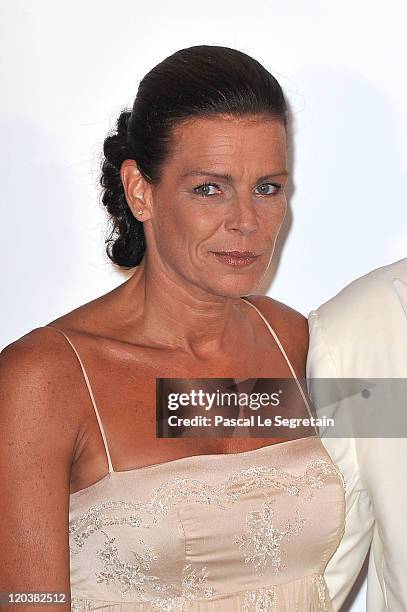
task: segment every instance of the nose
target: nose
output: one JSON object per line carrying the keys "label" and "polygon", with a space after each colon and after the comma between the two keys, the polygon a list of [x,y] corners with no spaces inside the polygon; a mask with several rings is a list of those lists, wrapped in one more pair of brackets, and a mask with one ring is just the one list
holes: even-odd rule
{"label": "nose", "polygon": [[238,231],[243,234],[249,234],[257,231],[259,226],[258,219],[256,212],[255,204],[251,196],[236,196],[231,204],[231,211],[226,221],[226,229]]}

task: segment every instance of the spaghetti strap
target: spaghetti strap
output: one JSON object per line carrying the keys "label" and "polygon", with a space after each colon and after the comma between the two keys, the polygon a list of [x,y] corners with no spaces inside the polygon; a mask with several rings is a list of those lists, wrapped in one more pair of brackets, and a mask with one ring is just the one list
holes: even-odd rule
{"label": "spaghetti strap", "polygon": [[93,393],[92,388],[83,363],[76,348],[66,333],[62,331],[62,330],[51,325],[47,325],[43,327],[45,327],[53,329],[59,332],[64,336],[71,346],[77,357],[80,365],[92,403],[99,427],[102,437],[107,457],[109,473],[114,472],[113,468],[110,454],[105,433],[104,429],[99,413]]}
{"label": "spaghetti strap", "polygon": [[[298,388],[304,401],[307,410],[310,417],[314,418],[312,412],[305,394],[303,390],[293,367],[277,335],[274,330],[270,324],[258,308],[253,304],[245,298],[241,298],[248,304],[256,310],[265,323],[277,344],[284,357],[295,380]],[[317,428],[314,425],[314,429],[318,432]]]}

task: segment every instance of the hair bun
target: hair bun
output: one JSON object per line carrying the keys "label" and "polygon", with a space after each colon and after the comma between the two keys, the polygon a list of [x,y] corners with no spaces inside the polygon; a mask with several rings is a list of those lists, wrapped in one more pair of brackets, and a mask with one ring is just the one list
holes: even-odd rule
{"label": "hair bun", "polygon": [[104,158],[100,182],[103,190],[102,195],[102,203],[106,208],[111,218],[112,225],[110,234],[106,240],[106,252],[109,258],[117,265],[130,268],[140,264],[145,250],[145,241],[143,225],[139,220],[135,218],[127,202],[123,185],[120,174],[121,165],[125,159],[133,159],[134,155],[129,144],[127,130],[131,111],[123,110],[118,118],[115,129],[105,139],[103,148]]}

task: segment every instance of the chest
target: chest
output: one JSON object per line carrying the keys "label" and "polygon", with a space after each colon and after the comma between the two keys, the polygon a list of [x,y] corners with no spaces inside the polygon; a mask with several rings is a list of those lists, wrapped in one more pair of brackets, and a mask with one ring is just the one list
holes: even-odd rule
{"label": "chest", "polygon": [[[124,351],[117,348],[101,351],[86,351],[83,357],[107,440],[113,466],[118,472],[171,460],[190,455],[238,452],[273,443],[272,439],[265,434],[254,440],[249,436],[238,438],[231,429],[222,437],[184,437],[179,439],[157,438],[157,379],[164,378],[184,379],[177,382],[182,391],[201,379],[212,379],[206,384],[224,387],[239,381],[239,388],[244,388],[246,378],[292,377],[287,365],[277,347],[272,347],[268,342],[262,352],[247,348],[241,353],[215,356],[206,360],[198,360],[173,351],[162,352],[139,348],[133,351]],[[80,426],[80,432],[71,474],[71,490],[79,490],[103,477],[106,473],[106,454],[96,418],[88,397],[84,410],[85,416]],[[179,416],[186,416],[185,408],[180,411]]]}

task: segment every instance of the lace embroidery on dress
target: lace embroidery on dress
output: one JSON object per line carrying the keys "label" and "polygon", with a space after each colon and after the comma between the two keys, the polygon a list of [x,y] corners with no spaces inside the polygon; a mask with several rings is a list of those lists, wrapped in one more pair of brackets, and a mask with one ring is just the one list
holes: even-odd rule
{"label": "lace embroidery on dress", "polygon": [[[183,569],[183,573],[181,591],[181,595],[158,598],[148,602],[153,610],[157,610],[161,612],[186,612],[190,606],[192,601],[198,599],[206,599],[210,598],[214,595],[214,591],[213,587],[209,587],[207,583],[208,574],[205,567],[199,569],[194,567],[190,564],[186,564]],[[76,598],[71,598],[71,612],[90,612],[92,600]],[[168,590],[174,589],[174,586],[168,585]]]}
{"label": "lace embroidery on dress", "polygon": [[263,502],[263,507],[261,511],[251,511],[248,515],[247,519],[250,535],[245,534],[235,540],[235,543],[246,550],[245,563],[251,563],[257,572],[261,573],[267,566],[271,565],[276,573],[280,571],[284,567],[282,559],[285,554],[281,547],[283,540],[289,540],[291,536],[301,534],[306,519],[299,518],[299,512],[296,508],[296,517],[293,525],[289,520],[286,521],[283,529],[279,529],[273,525],[274,511],[272,507],[274,500]]}
{"label": "lace embroidery on dress", "polygon": [[276,588],[272,587],[271,589],[259,589],[248,591],[245,595],[243,606],[243,612],[268,612],[273,610],[277,610],[277,601]]}
{"label": "lace embroidery on dress", "polygon": [[91,610],[91,606],[92,600],[87,599],[75,598],[71,598],[71,612],[88,612]]}
{"label": "lace embroidery on dress", "polygon": [[[285,554],[281,544],[285,541],[289,541],[292,536],[296,536],[302,533],[306,520],[300,516],[299,507],[295,509],[295,518],[292,523],[288,518],[283,526],[277,527],[274,518],[274,511],[272,506],[275,500],[270,499],[263,503],[262,510],[252,510],[248,515],[246,520],[249,532],[235,539],[235,543],[246,551],[245,563],[251,563],[258,574],[262,574],[264,569],[271,565],[276,573],[286,568],[283,562]],[[312,499],[314,488],[321,488],[325,479],[334,473],[338,476],[342,477],[337,466],[319,459],[308,466],[304,475],[299,477],[293,476],[294,483],[286,489],[286,492],[299,498],[302,489],[304,494],[301,501],[305,503]]]}
{"label": "lace embroidery on dress", "polygon": [[200,599],[207,599],[212,597],[215,593],[214,588],[208,586],[207,582],[208,574],[205,566],[200,570],[193,568],[191,564],[187,564],[184,568],[182,582],[181,597],[171,597],[163,599],[158,599],[151,602],[151,605],[154,610],[169,612],[184,612],[190,607],[193,600]]}
{"label": "lace embroidery on dress", "polygon": [[[178,597],[171,597],[154,600],[150,602],[152,609],[162,612],[186,612],[191,606],[193,599],[199,599],[210,598],[214,593],[214,589],[207,586],[206,580],[208,575],[205,568],[201,569],[198,576],[198,571],[189,564],[184,567],[184,575],[182,585],[182,595]],[[269,588],[261,588],[248,591],[244,593],[243,608],[243,612],[276,612],[278,609],[278,603],[277,586]],[[325,581],[323,575],[317,575],[312,578],[312,585],[318,596],[319,612],[328,612],[328,595]],[[73,598],[71,601],[71,612],[90,612],[92,601],[87,599],[79,599]],[[296,602],[295,609],[291,612],[302,612],[301,603]]]}
{"label": "lace embroidery on dress", "polygon": [[141,546],[142,553],[138,552],[132,551],[135,559],[135,563],[129,563],[121,560],[119,556],[118,549],[114,543],[116,539],[115,537],[109,538],[107,534],[103,532],[106,537],[103,549],[97,551],[97,555],[102,561],[106,570],[97,574],[98,582],[104,582],[109,585],[112,582],[118,582],[121,586],[121,594],[124,598],[129,590],[133,589],[138,596],[145,595],[145,585],[156,591],[165,592],[169,590],[170,586],[159,584],[159,576],[149,575],[146,573],[150,570],[152,562],[158,559],[151,546],[146,545],[141,538],[138,542]]}
{"label": "lace embroidery on dress", "polygon": [[262,490],[267,499],[260,510],[250,511],[247,520],[248,532],[234,542],[246,550],[245,563],[251,563],[259,573],[270,563],[276,572],[281,569],[284,552],[281,548],[281,542],[301,533],[304,523],[296,508],[297,516],[293,524],[288,521],[278,529],[274,523],[274,512],[269,494],[278,489],[305,502],[311,500],[314,488],[320,488],[328,477],[341,475],[336,465],[322,459],[317,459],[309,464],[303,474],[296,475],[277,468],[263,465],[242,469],[234,473],[219,485],[210,485],[204,481],[187,478],[171,478],[155,488],[147,501],[139,502],[120,500],[111,500],[92,506],[76,520],[70,523],[70,541],[77,545],[78,550],[70,549],[72,554],[80,553],[88,538],[97,531],[105,536],[104,547],[96,552],[104,567],[104,571],[95,574],[99,582],[118,583],[123,599],[130,590],[142,599],[147,588],[163,595],[152,602],[158,610],[178,610],[181,602],[183,606],[198,593],[201,598],[213,595],[215,591],[207,586],[205,591],[194,569],[188,579],[183,576],[181,594],[179,586],[162,583],[157,575],[150,574],[152,563],[158,559],[153,549],[141,540],[137,540],[141,546],[139,552],[131,551],[134,557],[132,561],[121,560],[115,537],[110,537],[104,528],[114,525],[127,525],[133,528],[152,528],[157,526],[160,519],[178,504],[184,501],[216,506],[225,510],[232,507],[242,496],[254,490]]}
{"label": "lace embroidery on dress", "polygon": [[[327,477],[334,475],[343,477],[336,465],[321,458],[310,463],[303,475],[297,476],[271,466],[253,466],[234,473],[221,485],[210,485],[202,481],[188,478],[174,478],[166,481],[156,488],[148,500],[140,503],[122,500],[112,500],[91,506],[81,517],[70,523],[69,532],[70,538],[80,550],[88,538],[95,532],[112,525],[128,525],[132,527],[150,528],[157,525],[161,517],[165,515],[178,504],[184,501],[206,504],[215,504],[219,507],[226,509],[236,502],[241,496],[255,489],[266,489],[271,488],[285,490],[288,494],[298,496],[302,487],[309,486],[311,498],[313,488],[319,488]],[[81,551],[70,548],[72,555]],[[117,510],[124,514],[117,515]]]}
{"label": "lace embroidery on dress", "polygon": [[314,577],[312,583],[313,589],[317,591],[319,603],[321,604],[320,611],[323,612],[328,612],[328,599],[329,597],[327,589],[326,582],[323,576],[319,575]]}
{"label": "lace embroidery on dress", "polygon": [[[243,612],[278,612],[278,587],[274,586],[270,588],[260,588],[246,592],[243,603]],[[312,579],[312,587],[318,598],[318,612],[327,612],[331,609],[328,605],[329,597],[325,580],[323,575],[315,575]],[[304,602],[297,599],[290,604],[290,612],[304,612]]]}

